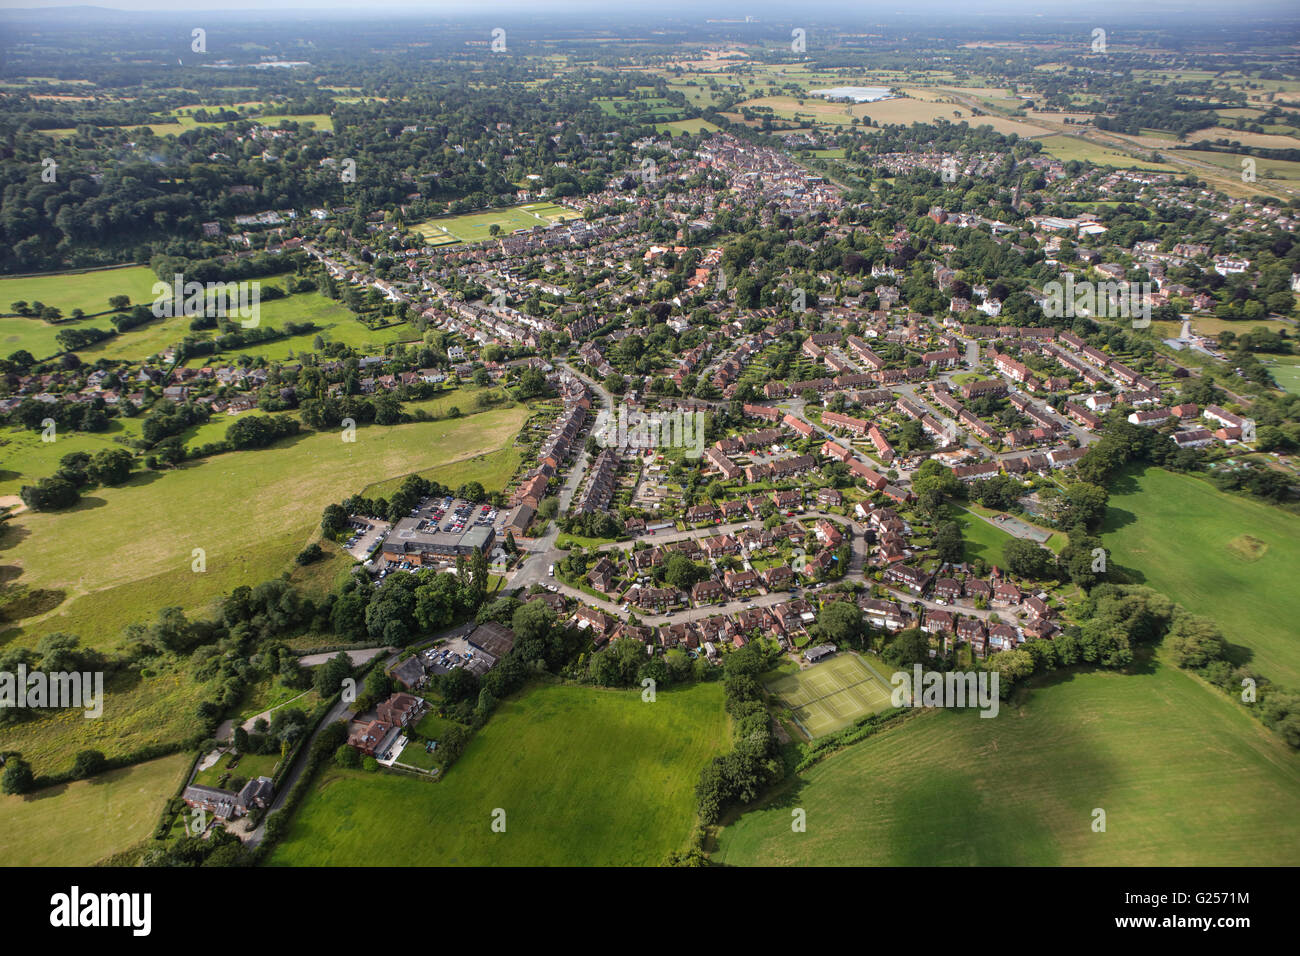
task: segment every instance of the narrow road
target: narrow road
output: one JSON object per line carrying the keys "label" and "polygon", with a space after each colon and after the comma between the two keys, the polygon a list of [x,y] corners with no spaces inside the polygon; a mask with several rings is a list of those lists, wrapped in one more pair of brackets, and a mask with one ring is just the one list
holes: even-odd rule
{"label": "narrow road", "polygon": [[[781,590],[761,595],[664,614],[644,613],[634,608],[625,613],[617,602],[597,598],[556,578],[551,578],[544,572],[540,582],[555,587],[559,593],[625,621],[634,612],[640,622],[649,626],[687,622],[721,614],[733,614],[751,607],[765,607],[791,599],[788,590]],[[601,549],[630,550],[638,541],[656,545],[668,544],[685,539],[728,534],[748,528],[761,528],[762,522],[756,518],[693,530],[670,532],[602,545]],[[815,510],[800,512],[799,517],[823,518],[837,523],[843,528],[850,543],[851,558],[848,573],[860,573],[866,565],[864,529],[853,520],[841,515]],[[535,567],[557,562],[566,556],[567,552],[556,549],[541,556]],[[517,578],[510,583],[511,588],[519,586]]]}

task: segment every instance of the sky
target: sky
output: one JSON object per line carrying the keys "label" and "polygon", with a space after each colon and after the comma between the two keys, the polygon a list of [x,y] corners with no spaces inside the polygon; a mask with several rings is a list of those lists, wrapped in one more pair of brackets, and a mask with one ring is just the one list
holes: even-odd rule
{"label": "sky", "polygon": [[354,0],[115,0],[103,3],[72,3],[67,0],[0,0],[0,10],[33,9],[87,6],[128,11],[164,11],[173,13],[244,10],[318,10],[372,16],[378,12],[400,11],[447,15],[464,14],[479,15],[498,10],[569,13],[597,12],[605,16],[618,9],[629,12],[734,16],[746,14],[785,22],[797,14],[839,14],[847,20],[882,21],[898,15],[913,16],[928,11],[970,15],[1017,15],[1029,18],[1066,15],[1071,19],[1094,19],[1108,11],[1129,14],[1148,12],[1157,20],[1183,13],[1218,14],[1227,19],[1245,14],[1282,14],[1293,20],[1300,10],[1294,0],[1092,0],[1084,5],[1075,0],[888,0],[864,3],[859,0],[804,0],[796,5],[775,0],[629,0],[612,6],[608,0],[376,0],[367,3]]}

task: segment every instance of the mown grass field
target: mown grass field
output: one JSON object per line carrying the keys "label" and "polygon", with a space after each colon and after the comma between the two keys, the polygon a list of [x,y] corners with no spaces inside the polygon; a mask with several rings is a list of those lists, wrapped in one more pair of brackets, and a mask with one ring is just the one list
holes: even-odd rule
{"label": "mown grass field", "polygon": [[150,836],[165,803],[179,785],[192,757],[186,754],[178,754],[103,774],[90,780],[49,788],[27,796],[0,796],[0,866],[88,866],[131,847]]}
{"label": "mown grass field", "polygon": [[790,708],[800,727],[813,738],[838,730],[871,713],[878,713],[890,707],[892,686],[881,681],[879,676],[856,654],[842,652],[828,660],[766,681],[768,689]]}
{"label": "mown grass field", "polygon": [[7,357],[20,350],[28,350],[36,360],[46,359],[62,351],[57,341],[57,333],[69,329],[85,329],[96,328],[106,330],[113,329],[110,320],[106,317],[51,324],[35,318],[9,317],[0,318],[0,356]]}
{"label": "mown grass field", "polygon": [[1264,675],[1283,684],[1300,687],[1300,636],[1295,623],[1300,617],[1300,518],[1259,502],[1218,492],[1204,481],[1154,468],[1130,473],[1113,484],[1102,539],[1116,565],[1139,572],[1145,584],[1164,593],[1193,612],[1215,619],[1230,643],[1253,651],[1252,663]]}
{"label": "mown grass field", "polygon": [[1287,357],[1268,367],[1275,380],[1281,388],[1293,394],[1300,394],[1300,362],[1293,357]]}
{"label": "mown grass field", "polygon": [[[990,720],[973,711],[924,711],[811,767],[759,809],[749,810],[720,832],[714,861],[731,865],[1086,865],[1300,865],[1300,758],[1229,698],[1170,666],[1155,665],[1141,674],[1072,673],[1044,683]],[[807,832],[791,832],[792,809],[806,810]],[[1106,811],[1106,833],[1092,832],[1093,810]]]}
{"label": "mown grass field", "polygon": [[[118,294],[129,295],[133,304],[152,302],[151,288],[157,277],[147,267],[136,266],[76,273],[46,274],[32,277],[0,279],[0,313],[10,313],[12,304],[17,301],[36,302],[59,308],[65,318],[80,307],[89,317],[108,312],[108,298]],[[61,352],[56,336],[65,329],[113,329],[108,315],[53,324],[38,319],[10,315],[0,318],[0,355],[7,356],[19,350],[26,350],[39,360]]]}
{"label": "mown grass field", "polygon": [[668,132],[677,135],[683,133],[697,134],[704,132],[715,132],[719,129],[716,125],[702,119],[692,119],[656,124],[656,130],[661,133]]}
{"label": "mown grass field", "polygon": [[[455,420],[358,429],[355,443],[342,442],[338,433],[304,433],[267,449],[230,453],[161,473],[137,473],[123,487],[93,489],[75,508],[55,513],[24,513],[0,529],[0,557],[21,570],[15,581],[32,587],[63,590],[71,603],[41,619],[26,620],[16,639],[25,644],[54,629],[78,633],[89,645],[112,646],[124,625],[149,617],[171,603],[195,611],[239,584],[255,584],[290,568],[293,557],[316,535],[321,509],[377,480],[443,468],[509,449],[528,411],[522,405],[483,412]],[[68,541],[95,542],[93,558],[69,550]],[[205,572],[191,570],[196,547],[204,550]],[[493,467],[481,469],[484,477],[502,473],[501,459],[493,459]]]}
{"label": "mown grass field", "polygon": [[500,235],[506,235],[520,229],[528,229],[537,225],[547,225],[556,221],[577,218],[576,212],[547,201],[472,213],[434,218],[413,226],[413,231],[428,238],[451,236],[455,239],[464,242],[477,242],[491,238],[490,228],[494,224],[500,226]]}
{"label": "mown grass field", "polygon": [[[315,350],[313,342],[318,335],[326,342],[338,341],[363,351],[379,351],[387,344],[397,341],[415,341],[420,335],[411,325],[399,324],[372,331],[360,322],[347,307],[318,293],[310,292],[267,301],[260,304],[260,326],[282,329],[290,322],[314,322],[318,328],[308,333],[192,358],[185,363],[193,368],[208,364],[222,364],[232,356],[242,354],[282,361],[292,354]],[[155,320],[79,351],[83,361],[92,363],[101,358],[116,360],[142,360],[182,341],[185,337],[196,334],[190,328],[191,318],[186,315]],[[214,332],[196,333],[200,339],[212,339]]]}
{"label": "mown grass field", "polygon": [[[301,806],[284,841],[271,853],[271,865],[447,865],[657,865],[687,841],[695,820],[694,788],[706,760],[730,747],[721,685],[715,683],[659,692],[655,703],[643,703],[639,690],[618,691],[563,685],[536,686],[503,704],[442,781],[436,782],[330,768]],[[492,832],[491,823],[497,807],[506,811],[506,831]]]}
{"label": "mown grass field", "polygon": [[109,311],[109,297],[120,294],[129,295],[132,304],[147,304],[153,301],[152,286],[159,279],[147,265],[111,269],[102,269],[73,273],[52,273],[29,277],[0,278],[0,311],[11,312],[11,303],[20,300],[30,302],[37,301],[59,308],[66,317],[75,309],[80,308],[88,315]]}
{"label": "mown grass field", "polygon": [[[961,529],[965,546],[965,560],[969,561],[980,557],[991,565],[995,564],[1001,566],[1005,564],[1004,550],[1006,545],[1018,539],[968,511],[963,510],[955,513],[953,519]],[[1065,535],[1054,533],[1043,546],[1058,553],[1066,542]]]}

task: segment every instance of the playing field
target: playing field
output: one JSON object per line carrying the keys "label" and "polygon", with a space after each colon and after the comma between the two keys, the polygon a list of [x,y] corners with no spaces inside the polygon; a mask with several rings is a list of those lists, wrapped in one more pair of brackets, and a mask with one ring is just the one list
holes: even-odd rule
{"label": "playing field", "polygon": [[[799,866],[1045,865],[1292,866],[1300,864],[1300,757],[1232,700],[1173,667],[1153,664],[1134,674],[1074,672],[1058,677],[988,719],[966,710],[928,710],[831,756],[795,777],[764,805],[746,812],[720,833],[714,861],[730,865]],[[791,832],[792,808],[806,811],[806,833]],[[1096,809],[1106,811],[1106,832],[1092,830]]]}
{"label": "playing field", "polygon": [[[567,685],[538,685],[503,703],[442,781],[434,783],[386,774],[328,769],[297,812],[286,837],[271,853],[271,865],[430,866],[545,866],[661,866],[669,852],[683,847],[695,822],[694,788],[705,762],[731,748],[720,682],[659,691],[654,702],[644,702],[640,692]],[[496,812],[504,811],[505,832],[494,832],[492,825]]]}
{"label": "playing field", "polygon": [[538,225],[549,225],[554,222],[578,218],[578,214],[571,210],[553,203],[541,202],[459,215],[440,217],[428,220],[412,227],[413,231],[432,240],[451,238],[463,242],[478,242],[491,238],[491,228],[494,224],[500,227],[499,235],[503,236],[522,229],[529,229]]}
{"label": "playing field", "polygon": [[1300,363],[1289,357],[1284,359],[1279,359],[1277,363],[1269,366],[1269,370],[1280,387],[1293,394],[1300,394]]}
{"label": "playing field", "polygon": [[883,711],[890,706],[891,691],[889,685],[860,658],[852,653],[842,653],[795,673],[777,678],[768,684],[769,689],[791,709],[796,720],[810,737],[815,738],[842,728],[863,716]]}

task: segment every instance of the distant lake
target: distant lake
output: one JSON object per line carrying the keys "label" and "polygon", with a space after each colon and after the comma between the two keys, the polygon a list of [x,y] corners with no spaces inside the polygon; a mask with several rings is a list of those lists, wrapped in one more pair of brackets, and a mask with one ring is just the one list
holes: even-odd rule
{"label": "distant lake", "polygon": [[819,96],[831,99],[849,99],[859,103],[876,101],[892,97],[891,89],[880,87],[837,87],[828,89],[810,90],[810,95]]}

